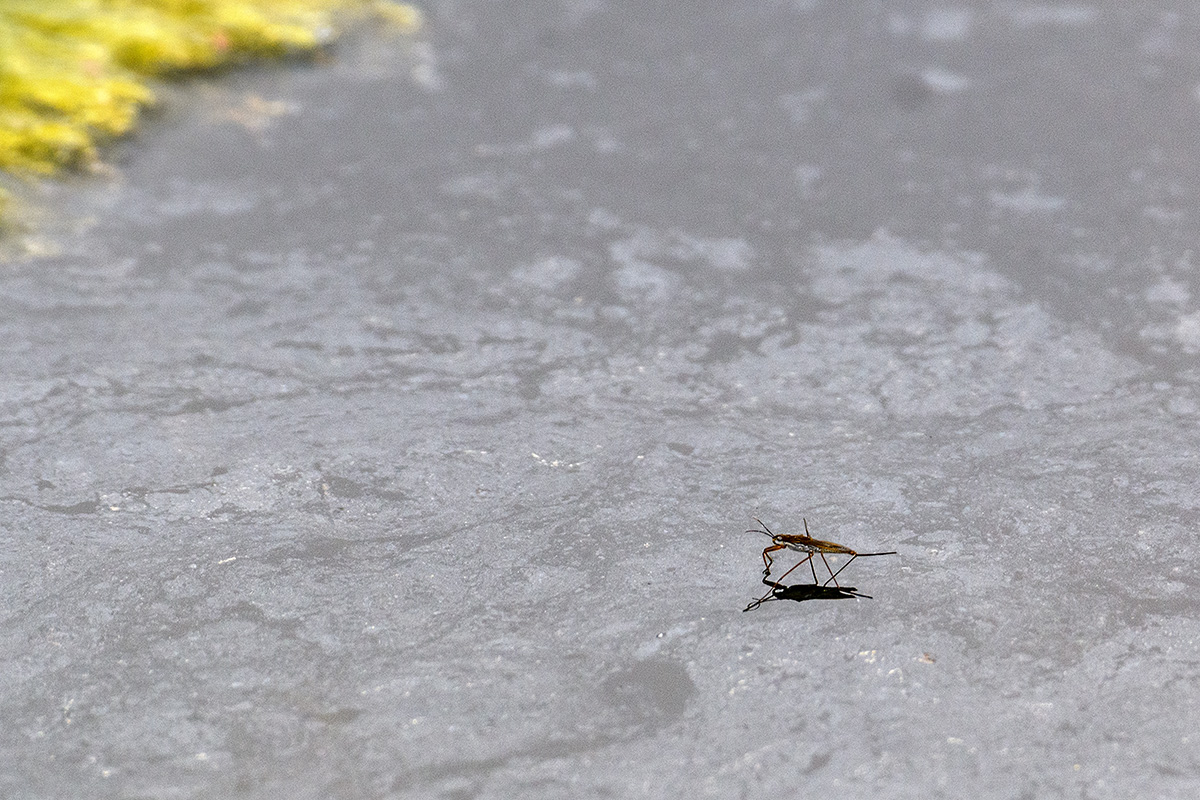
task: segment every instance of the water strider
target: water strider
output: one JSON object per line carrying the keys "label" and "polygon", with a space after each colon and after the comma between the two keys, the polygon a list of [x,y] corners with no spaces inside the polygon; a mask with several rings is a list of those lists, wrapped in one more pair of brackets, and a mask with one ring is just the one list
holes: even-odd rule
{"label": "water strider", "polygon": [[[770,576],[770,570],[774,560],[769,554],[786,549],[808,554],[804,558],[782,575],[780,581],[803,564],[808,563],[812,572],[814,586],[825,588],[832,581],[835,590],[841,588],[835,579],[855,558],[897,554],[897,551],[861,553],[838,543],[816,539],[809,534],[806,519],[804,521],[805,534],[775,534],[756,516],[754,520],[762,527],[746,531],[764,534],[771,538],[772,544],[763,550],[762,556],[764,564],[763,581],[773,589],[756,602],[760,604],[779,591],[780,584],[765,580]],[[850,559],[835,572],[831,568],[825,557],[825,553],[850,555]],[[818,554],[821,558],[830,577],[823,583],[818,582],[813,557]],[[758,607],[753,602],[750,607]]]}

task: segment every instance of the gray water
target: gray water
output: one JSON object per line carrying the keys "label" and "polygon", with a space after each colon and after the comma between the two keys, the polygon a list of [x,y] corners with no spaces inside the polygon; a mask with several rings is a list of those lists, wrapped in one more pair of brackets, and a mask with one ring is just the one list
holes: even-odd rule
{"label": "gray water", "polygon": [[[1165,4],[734,2],[696,6],[588,1],[500,4],[467,0],[429,5],[426,35],[408,43],[369,33],[322,64],[223,75],[173,90],[166,110],[117,153],[119,175],[44,190],[51,221],[1,274],[0,549],[0,796],[15,798],[763,798],[1194,798],[1200,790],[1197,581],[1200,282],[1196,262],[1200,181],[1200,14]],[[765,590],[755,516],[775,529],[899,555],[855,561],[838,580],[873,598],[746,604]]]}

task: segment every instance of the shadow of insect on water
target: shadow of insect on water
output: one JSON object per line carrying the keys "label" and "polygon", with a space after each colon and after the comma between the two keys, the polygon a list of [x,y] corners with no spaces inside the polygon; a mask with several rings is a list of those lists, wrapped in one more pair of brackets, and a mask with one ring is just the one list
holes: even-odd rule
{"label": "shadow of insect on water", "polygon": [[855,587],[835,586],[828,586],[816,584],[802,584],[786,585],[763,578],[762,582],[772,588],[769,593],[751,602],[742,612],[757,609],[761,604],[774,600],[792,600],[798,602],[817,599],[844,599],[855,598],[872,599],[870,596],[857,592]]}

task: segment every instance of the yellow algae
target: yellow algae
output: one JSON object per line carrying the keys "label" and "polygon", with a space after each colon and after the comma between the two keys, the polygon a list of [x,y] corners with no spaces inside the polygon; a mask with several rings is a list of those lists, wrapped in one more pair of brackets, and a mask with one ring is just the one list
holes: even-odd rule
{"label": "yellow algae", "polygon": [[410,5],[379,0],[372,5],[376,16],[400,32],[410,34],[415,33],[422,27],[423,19],[419,9]]}
{"label": "yellow algae", "polygon": [[[0,0],[0,169],[12,175],[46,175],[96,166],[100,143],[131,131],[141,110],[156,100],[148,81],[194,71],[216,69],[256,60],[312,54],[329,41],[348,18],[370,14],[401,33],[413,33],[421,27],[421,13],[411,6],[379,0],[58,0]],[[7,200],[0,186],[0,218]]]}

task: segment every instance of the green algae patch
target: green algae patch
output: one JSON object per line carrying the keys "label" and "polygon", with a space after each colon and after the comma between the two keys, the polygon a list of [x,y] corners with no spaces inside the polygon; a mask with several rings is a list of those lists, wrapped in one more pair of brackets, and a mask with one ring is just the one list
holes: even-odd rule
{"label": "green algae patch", "polygon": [[[369,15],[402,32],[415,32],[421,25],[420,13],[412,6],[374,0],[47,0],[0,0],[0,169],[12,176],[46,176],[98,165],[100,145],[132,130],[142,109],[156,101],[151,82],[194,72],[213,70],[255,61],[313,55],[351,20]],[[0,186],[0,221],[8,199]]]}

